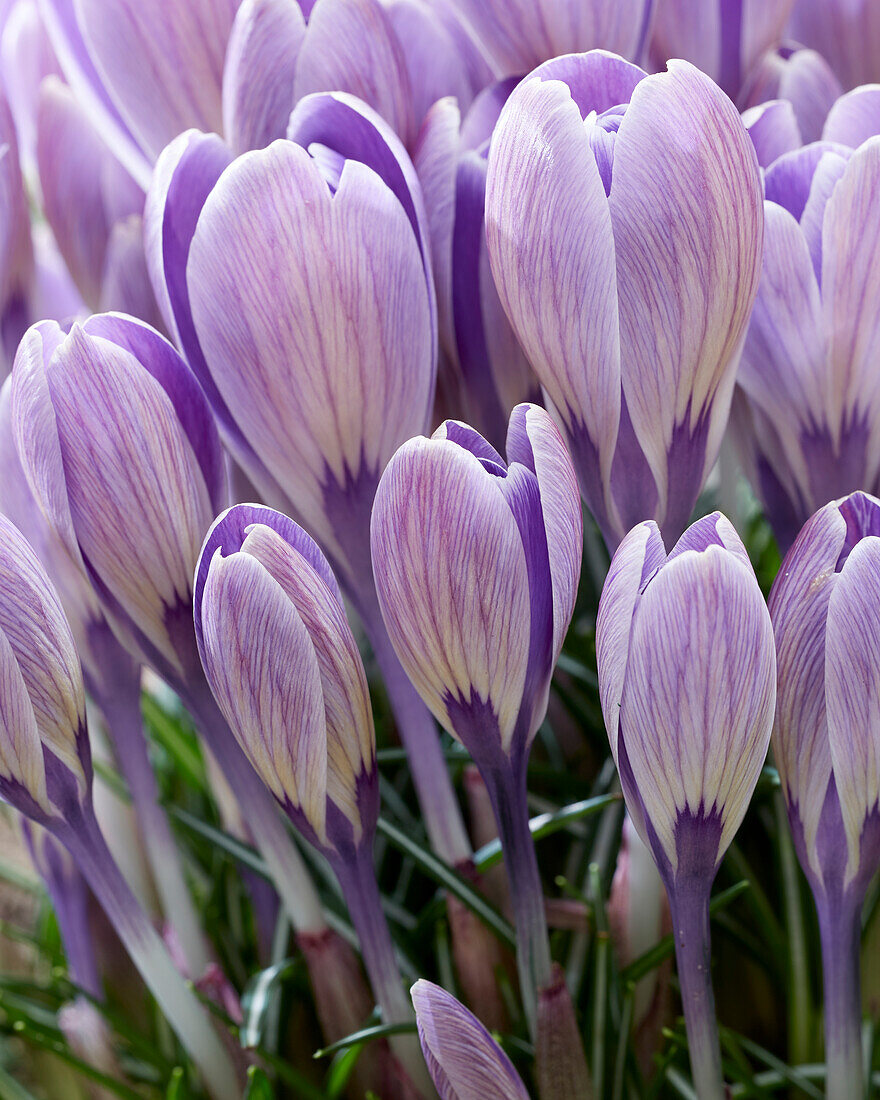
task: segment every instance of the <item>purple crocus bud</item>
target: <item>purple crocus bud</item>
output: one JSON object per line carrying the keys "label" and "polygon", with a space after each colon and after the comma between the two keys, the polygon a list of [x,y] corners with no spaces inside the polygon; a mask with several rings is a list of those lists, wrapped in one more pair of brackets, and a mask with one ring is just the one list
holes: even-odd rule
{"label": "purple crocus bud", "polygon": [[511,414],[507,446],[509,465],[476,431],[464,424],[447,420],[429,440],[420,436],[403,445],[389,464],[377,491],[372,520],[372,554],[379,601],[391,641],[408,676],[435,717],[470,751],[487,785],[499,826],[516,914],[521,990],[531,1029],[536,1029],[536,996],[554,984],[544,913],[541,883],[528,826],[526,767],[531,744],[546,711],[551,676],[572,614],[580,571],[582,524],[575,474],[564,444],[549,415],[538,406],[520,405]]}
{"label": "purple crocus bud", "polygon": [[736,100],[753,67],[767,50],[775,48],[781,39],[795,0],[763,0],[759,3],[744,3],[740,0],[657,0],[652,29],[649,55],[654,69],[663,69],[668,58],[684,58],[712,77],[731,98]]}
{"label": "purple crocus bud", "polygon": [[464,406],[469,421],[495,446],[502,448],[510,412],[517,403],[537,398],[538,383],[503,310],[489,265],[484,218],[488,154],[492,130],[517,78],[511,78],[484,89],[463,121],[459,107],[451,98],[438,101],[425,118],[414,152],[414,163],[422,183],[431,236],[431,253],[437,292],[442,369],[453,377],[438,384],[441,398],[450,392],[460,394],[458,407]]}
{"label": "purple crocus bud", "polygon": [[763,231],[759,172],[753,147],[733,105],[710,79],[686,62],[672,61],[668,72],[652,76],[619,58],[596,51],[543,64],[513,91],[497,125],[490,150],[486,210],[488,249],[501,301],[563,429],[578,472],[582,494],[612,549],[634,523],[653,516],[671,541],[681,533],[717,454],[727,421],[738,355],[758,283]]}
{"label": "purple crocus bud", "polygon": [[421,979],[412,986],[411,995],[417,1018],[419,1037],[426,1061],[440,1100],[471,1100],[478,1097],[482,1100],[529,1100],[529,1095],[522,1081],[507,1056],[479,1020],[452,995],[434,983]]}
{"label": "purple crocus bud", "polygon": [[639,60],[644,48],[654,0],[511,0],[448,0],[451,4],[473,28],[488,56],[493,60],[501,77],[527,72],[549,59],[562,54],[600,48]]}
{"label": "purple crocus bud", "polygon": [[861,487],[875,491],[880,487],[880,406],[873,375],[880,328],[871,300],[880,279],[878,228],[870,198],[880,186],[880,138],[872,138],[855,151],[826,140],[782,156],[766,170],[765,245],[762,276],[737,379],[743,392],[734,426],[744,465],[783,550],[788,549],[801,524],[826,501]]}
{"label": "purple crocus bud", "polygon": [[819,914],[825,979],[827,1088],[829,1096],[858,1096],[862,1090],[859,954],[862,906],[868,885],[880,865],[880,791],[877,762],[880,757],[880,727],[873,688],[878,676],[877,659],[880,643],[880,500],[860,491],[821,508],[805,525],[781,566],[769,600],[778,654],[778,704],[773,735],[774,751],[799,859],[811,886]]}
{"label": "purple crocus bud", "polygon": [[794,7],[789,29],[791,36],[806,45],[821,51],[846,89],[880,80],[880,10],[872,0],[798,0]]}
{"label": "purple crocus bud", "polygon": [[786,100],[792,103],[803,143],[819,140],[829,109],[842,93],[843,88],[826,60],[815,50],[802,48],[791,44],[785,44],[764,54],[753,69],[739,101],[741,108],[754,107],[772,100]]}
{"label": "purple crocus bud", "polygon": [[743,544],[727,519],[716,513],[691,525],[668,556],[656,523],[641,523],[626,536],[614,556],[600,602],[596,631],[600,696],[612,750],[631,818],[653,854],[669,896],[694,1079],[700,1100],[722,1100],[724,1094],[709,965],[708,895],[720,861],[744,816],[768,750],[776,693],[776,662],[770,618]]}

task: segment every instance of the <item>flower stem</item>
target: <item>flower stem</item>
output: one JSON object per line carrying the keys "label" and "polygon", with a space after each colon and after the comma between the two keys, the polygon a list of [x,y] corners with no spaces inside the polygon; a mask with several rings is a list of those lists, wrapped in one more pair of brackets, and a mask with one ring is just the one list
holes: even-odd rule
{"label": "flower stem", "polygon": [[687,881],[668,890],[675,942],[676,957],[695,1091],[701,1100],[725,1100],[720,1049],[710,967],[709,888]]}
{"label": "flower stem", "polygon": [[245,756],[217,705],[204,678],[191,677],[181,694],[199,729],[246,814],[248,826],[260,851],[269,867],[272,878],[296,932],[320,933],[326,925],[317,891],[273,797]]}
{"label": "flower stem", "polygon": [[821,939],[824,986],[826,1061],[826,1095],[830,1098],[860,1098],[864,1090],[861,1037],[860,954],[861,908],[848,893],[841,896],[816,895]]}
{"label": "flower stem", "polygon": [[115,863],[97,824],[92,807],[87,806],[78,821],[72,821],[57,834],[71,853],[122,942],[165,1015],[201,1073],[211,1095],[217,1100],[235,1100],[242,1094],[242,1085],[235,1067],[219,1036],[208,1019],[207,1013],[175,967],[160,938],[134,897]]}
{"label": "flower stem", "polygon": [[158,784],[150,761],[141,718],[139,674],[130,682],[126,680],[93,692],[115,747],[117,761],[127,784],[140,828],[140,834],[165,917],[170,922],[179,941],[191,976],[196,979],[202,976],[211,961],[209,950],[187,885],[176,844],[166,815],[160,804]]}

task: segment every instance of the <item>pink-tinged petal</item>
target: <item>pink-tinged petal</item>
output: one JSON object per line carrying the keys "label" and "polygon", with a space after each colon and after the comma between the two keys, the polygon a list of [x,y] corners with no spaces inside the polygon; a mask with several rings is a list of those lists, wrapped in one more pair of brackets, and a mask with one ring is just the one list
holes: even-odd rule
{"label": "pink-tinged petal", "polygon": [[75,0],[76,12],[84,40],[110,96],[129,129],[152,162],[174,137],[192,127],[219,133],[222,124],[221,87],[226,47],[239,0],[178,0],[157,4],[144,4],[137,0]]}
{"label": "pink-tinged petal", "polygon": [[365,101],[386,120],[408,147],[414,141],[418,119],[414,119],[412,97],[406,59],[387,12],[380,0],[317,0],[308,22],[307,32],[299,54],[295,86],[297,99],[314,92],[341,91],[350,93]]}
{"label": "pink-tinged petal", "polygon": [[110,230],[100,184],[101,165],[106,155],[105,147],[69,89],[56,78],[48,78],[41,90],[37,122],[38,131],[37,158],[45,214],[66,264],[84,299],[93,309],[99,306],[107,243]]}
{"label": "pink-tinged petal", "polygon": [[775,424],[787,465],[800,485],[808,484],[808,476],[799,442],[801,430],[811,423],[824,423],[826,418],[826,340],[819,287],[803,233],[791,213],[775,203],[767,202],[765,206],[765,241],[762,276],[739,369],[738,381],[752,402]]}
{"label": "pink-tinged petal", "polygon": [[717,455],[726,423],[739,353],[759,282],[763,239],[762,195],[756,155],[737,112],[715,84],[687,63],[675,61],[666,73],[647,78],[638,85],[619,129],[614,149],[613,180],[609,199],[616,250],[622,384],[634,431],[657,483],[660,498],[658,516],[682,510],[685,524],[690,507],[680,507],[686,499],[694,502]]}
{"label": "pink-tinged petal", "polygon": [[420,250],[401,205],[373,171],[357,161],[346,161],[336,195],[332,195],[310,155],[292,142],[278,142],[265,151],[244,155],[225,173],[205,204],[193,242],[188,269],[195,326],[215,383],[244,436],[253,441],[260,458],[323,544],[339,552],[324,506],[325,488],[334,484],[344,488],[361,473],[377,479],[397,445],[425,428],[433,383],[431,314]]}
{"label": "pink-tinged petal", "polygon": [[461,111],[453,99],[445,98],[437,101],[424,118],[413,152],[413,163],[421,184],[427,218],[431,249],[431,258],[436,289],[440,342],[445,354],[454,360],[456,356],[452,300],[453,290],[452,263],[452,247],[455,216],[456,176],[460,145]]}
{"label": "pink-tinged petal", "polygon": [[760,168],[766,168],[779,157],[800,147],[803,142],[792,104],[783,100],[772,100],[750,108],[743,113],[742,119],[755,149]]}
{"label": "pink-tinged petal", "polygon": [[597,460],[583,491],[591,509],[602,509],[607,496],[620,410],[620,359],[615,255],[608,198],[584,132],[581,114],[566,85],[558,81],[531,79],[515,88],[499,120],[490,151],[486,203],[486,229],[489,254],[500,299],[521,346],[563,422],[567,435],[585,434]]}
{"label": "pink-tinged petal", "polygon": [[644,0],[598,0],[574,3],[569,0],[454,0],[455,6],[474,29],[484,48],[503,75],[528,72],[546,60],[563,54],[578,53],[598,48],[629,57],[637,57],[640,52],[651,5]]}
{"label": "pink-tinged petal", "polygon": [[657,525],[651,520],[633,528],[623,539],[614,555],[601,595],[596,626],[596,645],[600,700],[614,760],[619,767],[619,738],[620,708],[627,668],[633,619],[641,591],[647,581],[666,559],[666,551]]}
{"label": "pink-tinged petal", "polygon": [[874,687],[878,681],[878,654],[880,650],[880,538],[871,536],[861,539],[851,550],[832,590],[828,604],[825,644],[825,691],[829,744],[834,773],[848,844],[847,881],[863,869],[859,843],[866,818],[878,809],[880,798],[880,697]]}
{"label": "pink-tinged petal", "polygon": [[265,525],[255,525],[250,528],[242,546],[242,553],[250,555],[260,562],[291,602],[306,628],[317,657],[322,689],[326,727],[326,795],[351,822],[356,844],[360,842],[364,826],[359,800],[360,780],[375,767],[375,739],[369,692],[360,654],[337,593],[328,588],[300,554],[277,532]]}
{"label": "pink-tinged petal", "polygon": [[859,87],[839,98],[828,113],[822,134],[823,140],[839,143],[848,147],[856,148],[870,138],[880,134],[880,85],[874,84]]}
{"label": "pink-tinged petal", "polygon": [[241,746],[262,779],[280,802],[289,803],[303,814],[319,839],[324,840],[326,828],[327,750],[324,705],[318,660],[306,626],[278,583],[258,560],[248,554],[236,553],[226,557],[218,550],[209,565],[200,611],[205,671],[214,696]]}
{"label": "pink-tinged petal", "polygon": [[150,184],[151,164],[129,131],[96,70],[92,57],[83,38],[76,8],[76,0],[38,0],[40,15],[66,80],[94,126],[113,153],[144,189]]}
{"label": "pink-tinged petal", "polygon": [[222,89],[223,131],[227,142],[236,154],[252,149],[262,148],[284,135],[295,100],[294,86],[297,58],[306,28],[302,11],[296,0],[243,0],[236,15],[227,49]]}
{"label": "pink-tinged petal", "polygon": [[768,600],[776,640],[778,669],[778,694],[773,736],[774,759],[778,768],[786,801],[798,816],[803,826],[805,847],[811,871],[821,880],[822,872],[816,851],[816,838],[832,767],[826,716],[826,626],[829,601],[838,577],[834,571],[846,536],[846,523],[833,502],[820,510],[807,522],[784,560]]}
{"label": "pink-tinged petal", "polygon": [[574,608],[580,576],[583,544],[583,518],[576,474],[570,457],[558,429],[547,412],[537,405],[520,404],[511,413],[507,442],[508,462],[519,462],[531,469],[537,477],[549,557],[553,610],[553,663],[558,658]]}
{"label": "pink-tinged petal", "polygon": [[453,703],[483,702],[496,714],[503,748],[509,745],[521,705],[529,651],[530,625],[528,581],[522,540],[513,515],[496,480],[474,455],[451,441],[416,438],[403,445],[391,461],[379,485],[373,510],[371,544],[377,591],[386,627],[401,663],[427,705],[443,725],[455,734],[448,707]]}
{"label": "pink-tinged petal", "polygon": [[36,120],[40,86],[44,78],[52,74],[60,75],[60,71],[38,11],[36,0],[17,0],[12,6],[0,37],[0,63],[4,77],[4,86],[17,131],[24,174],[31,180],[36,177],[36,145],[37,137]]}
{"label": "pink-tinged petal", "polygon": [[412,988],[411,994],[417,1020],[420,1040],[427,1065],[441,1100],[528,1100],[528,1093],[509,1059],[479,1020],[444,989],[421,978]]}
{"label": "pink-tinged petal", "polygon": [[[12,655],[30,700],[29,707],[40,740],[71,774],[81,795],[85,795],[90,785],[91,774],[85,729],[85,698],[80,663],[72,634],[57,593],[33,550],[9,519],[0,516],[0,635],[9,649],[0,659],[4,666]],[[22,713],[23,727],[19,732],[10,731],[24,764],[31,759],[27,716]],[[12,686],[15,711],[22,702]],[[8,667],[3,675],[16,679]]]}
{"label": "pink-tinged petal", "polygon": [[168,658],[177,661],[166,623],[167,614],[191,602],[192,577],[202,540],[214,514],[212,504],[196,453],[181,425],[169,395],[131,353],[105,339],[75,327],[53,356],[47,372],[73,525],[81,551],[91,571],[149,639]]}
{"label": "pink-tinged petal", "polygon": [[880,54],[880,10],[872,0],[797,0],[788,31],[797,40],[820,51],[847,89],[877,80],[879,75],[877,58]]}
{"label": "pink-tinged petal", "polygon": [[768,750],[776,696],[776,664],[771,620],[753,572],[725,548],[710,545],[705,551],[685,553],[668,562],[649,583],[640,600],[634,618],[621,705],[629,763],[649,821],[674,874],[678,864],[676,827],[681,815],[717,815],[722,825],[717,857],[719,861],[744,817]]}
{"label": "pink-tinged petal", "polygon": [[880,323],[874,303],[880,295],[880,225],[876,216],[876,197],[880,190],[880,141],[879,137],[871,139],[857,150],[827,203],[822,234],[822,300],[829,340],[828,353],[828,371],[831,382],[827,397],[829,421],[834,430],[845,424],[865,423],[868,433],[865,484],[872,485],[880,464],[880,385],[876,365],[880,352]]}
{"label": "pink-tinged petal", "polygon": [[740,106],[752,108],[770,101],[780,100],[790,103],[804,143],[820,140],[829,111],[842,92],[842,87],[825,59],[814,50],[784,46],[765,54],[751,74],[748,85],[739,101]]}
{"label": "pink-tinged petal", "polygon": [[100,307],[102,312],[114,310],[135,316],[154,327],[162,328],[162,321],[151,285],[145,259],[143,237],[143,219],[138,215],[131,215],[113,225],[107,244],[101,288]]}

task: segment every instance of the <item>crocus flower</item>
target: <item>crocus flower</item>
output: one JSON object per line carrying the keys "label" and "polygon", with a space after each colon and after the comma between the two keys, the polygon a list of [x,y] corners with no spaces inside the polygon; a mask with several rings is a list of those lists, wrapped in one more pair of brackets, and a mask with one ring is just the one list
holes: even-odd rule
{"label": "crocus flower", "polygon": [[731,98],[736,100],[753,67],[765,52],[777,47],[796,0],[763,0],[759,3],[736,3],[729,0],[657,0],[650,43],[650,58],[655,69],[662,69],[669,57],[684,58],[712,77]]}
{"label": "crocus flower", "polygon": [[830,108],[843,92],[843,88],[825,58],[815,50],[802,48],[786,43],[763,55],[754,68],[740,98],[740,105],[744,110],[774,100],[786,100],[792,103],[801,138],[799,144],[819,140]]}
{"label": "crocus flower", "polygon": [[600,603],[596,632],[600,696],[611,747],[632,821],[652,852],[669,895],[679,974],[695,1086],[701,1100],[723,1100],[724,1092],[709,963],[709,895],[720,861],[744,816],[768,750],[776,693],[776,664],[771,621],[744,546],[726,517],[716,513],[691,525],[668,556],[656,523],[641,523],[626,536],[613,558]]}
{"label": "crocus flower", "polygon": [[0,795],[31,820],[51,831],[68,849],[169,1020],[200,1069],[214,1098],[231,1100],[239,1094],[235,1068],[192,991],[187,988],[142,909],[135,900],[111,856],[96,820],[92,803],[92,766],[86,722],[83,682],[72,635],[56,592],[30,546],[10,521],[0,515],[0,716]]}
{"label": "crocus flower", "polygon": [[[233,161],[217,138],[184,134],[160,158],[146,207],[147,260],[164,314],[209,399],[228,448],[264,500],[295,516],[317,538],[367,628],[394,707],[433,846],[451,863],[467,862],[471,852],[432,721],[420,706],[388,642],[376,601],[369,552],[369,513],[379,476],[397,445],[426,428],[433,397],[437,341],[436,312],[426,220],[417,175],[398,138],[376,113],[349,95],[340,93],[305,97],[292,114],[289,139]],[[268,250],[278,258],[270,274],[264,261]]]}
{"label": "crocus flower", "polygon": [[575,462],[584,498],[612,550],[633,524],[652,516],[671,540],[682,532],[719,449],[727,419],[738,355],[759,278],[762,241],[761,187],[755,153],[736,110],[714,83],[687,62],[671,62],[668,72],[646,78],[642,70],[604,52],[561,58],[543,65],[513,91],[497,124],[489,156],[486,215],[489,255],[502,304],[558,418]]}
{"label": "crocus flower", "polygon": [[500,76],[526,73],[550,58],[567,53],[601,48],[638,60],[643,52],[654,0],[511,0],[449,0],[473,28],[485,50],[495,63]]}
{"label": "crocus flower", "polygon": [[8,370],[17,344],[29,322],[27,302],[33,280],[34,260],[30,230],[29,210],[23,184],[14,124],[6,99],[0,94],[0,354],[4,373]]}
{"label": "crocus flower", "polygon": [[479,1096],[483,1100],[529,1100],[529,1094],[509,1059],[479,1020],[448,992],[435,984],[423,979],[414,984],[411,991],[422,1049],[440,1100],[470,1100]]}
{"label": "crocus flower", "polygon": [[[339,879],[354,923],[373,988],[387,1023],[405,1023],[412,1015],[401,984],[373,867],[372,850],[379,807],[374,728],[366,678],[357,645],[348,624],[338,585],[317,544],[296,523],[270,508],[238,504],[221,515],[208,532],[197,567],[194,612],[199,649],[209,683],[223,713],[258,774],[301,833],[326,856]],[[422,1071],[407,1041],[398,1044],[402,1056],[416,1076]]]}
{"label": "crocus flower", "polygon": [[431,255],[437,292],[442,375],[438,380],[438,398],[459,411],[463,405],[468,420],[494,445],[502,448],[510,412],[517,403],[537,397],[537,381],[503,311],[492,276],[486,246],[484,217],[488,148],[497,118],[517,80],[513,77],[484,89],[465,117],[454,99],[439,100],[425,118],[414,152],[414,163],[422,184],[431,239]]}
{"label": "crocus flower", "polygon": [[205,738],[240,798],[246,802],[253,834],[273,870],[273,877],[298,929],[325,927],[314,888],[266,790],[246,761],[213,702],[201,671],[192,620],[192,577],[205,531],[225,502],[224,458],[208,404],[191,372],[166,340],[145,324],[118,314],[97,315],[65,334],[57,324],[45,322],[31,328],[21,344],[12,376],[13,427],[18,453],[31,491],[71,558],[91,581],[114,632],[138,660],[155,668],[185,700]]}
{"label": "crocus flower", "polygon": [[859,1096],[862,1091],[861,1027],[859,964],[862,907],[869,882],[880,867],[880,731],[874,689],[880,670],[880,500],[860,491],[823,507],[808,521],[783,562],[769,599],[778,655],[778,704],[773,735],[774,751],[798,856],[814,895],[820,922],[825,986],[825,1023],[828,1096]]}
{"label": "crocus flower", "polygon": [[575,475],[561,438],[548,414],[538,406],[520,405],[511,414],[507,445],[508,464],[476,431],[449,420],[430,439],[418,437],[401,446],[382,477],[372,515],[372,552],[379,600],[393,646],[418,692],[442,725],[468,749],[486,782],[498,822],[516,916],[520,978],[526,1012],[534,1029],[536,993],[550,988],[553,978],[541,883],[528,823],[526,772],[529,750],[546,711],[551,676],[573,609],[580,569],[582,525]]}
{"label": "crocus flower", "polygon": [[822,52],[846,89],[880,80],[880,11],[872,0],[797,0],[789,26],[792,37]]}
{"label": "crocus flower", "polygon": [[[879,328],[872,300],[880,279],[877,224],[871,199],[880,185],[880,138],[872,138],[855,151],[831,140],[815,143],[782,156],[766,169],[765,238],[763,272],[741,362],[734,430],[747,473],[764,506],[782,550],[788,549],[801,524],[823,503],[861,487],[876,491],[880,486],[880,407],[874,379]],[[834,108],[826,123],[826,134],[854,128],[857,100],[847,108]]]}

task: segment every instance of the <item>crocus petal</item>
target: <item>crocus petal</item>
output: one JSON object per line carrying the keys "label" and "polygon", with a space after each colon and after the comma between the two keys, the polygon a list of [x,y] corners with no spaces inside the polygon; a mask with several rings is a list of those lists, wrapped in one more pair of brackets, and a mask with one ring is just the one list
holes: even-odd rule
{"label": "crocus petal", "polygon": [[742,119],[755,149],[759,165],[763,168],[767,167],[780,156],[800,147],[802,143],[802,139],[792,104],[783,100],[773,100],[751,108],[743,113]]}
{"label": "crocus petal", "polygon": [[[291,142],[277,142],[265,151],[245,155],[227,170],[205,205],[190,251],[189,277],[195,326],[217,387],[245,436],[259,441],[260,457],[322,542],[335,547],[336,536],[324,509],[325,488],[332,482],[344,489],[362,473],[377,478],[397,444],[425,427],[432,387],[431,317],[420,251],[400,204],[378,177],[361,163],[347,160],[336,195],[331,194],[309,154]],[[264,258],[270,253],[278,259],[268,269]]]}
{"label": "crocus petal", "polygon": [[510,462],[522,463],[535,473],[538,482],[549,557],[553,610],[553,664],[558,657],[573,613],[581,569],[583,534],[582,510],[575,472],[561,435],[547,412],[538,406],[521,403],[511,414],[507,442],[507,455]]}
{"label": "crocus petal", "polygon": [[[659,515],[681,530],[716,455],[727,420],[738,355],[758,286],[763,238],[760,179],[754,151],[735,108],[709,79],[686,62],[670,62],[669,71],[640,82],[619,128],[614,151],[613,183],[609,199],[617,256],[622,384],[633,428],[655,478],[660,496]],[[617,501],[624,524],[640,517],[626,515],[626,501]]]}
{"label": "crocus petal", "polygon": [[880,649],[880,538],[872,536],[861,539],[850,552],[829,597],[825,640],[825,689],[829,744],[835,780],[848,842],[847,880],[861,871],[860,842],[865,819],[878,808],[880,800],[880,747],[877,736],[880,719],[877,694],[869,688],[877,682],[877,655]]}
{"label": "crocus petal", "polygon": [[98,308],[109,231],[100,183],[100,166],[106,154],[103,144],[69,89],[56,78],[48,78],[41,90],[37,122],[38,133],[37,156],[44,210],[62,255],[84,299],[94,308]]}
{"label": "crocus petal", "polygon": [[[29,209],[22,177],[14,124],[7,103],[0,94],[0,321],[9,308],[21,303],[27,295],[33,274],[33,256]],[[15,341],[21,338],[22,331],[7,334]],[[9,349],[9,358],[14,357],[14,346]],[[4,340],[8,337],[4,331]]]}
{"label": "crocus petal", "polygon": [[122,118],[149,158],[153,161],[172,139],[192,126],[219,133],[222,124],[221,85],[226,47],[239,0],[179,0],[158,4],[144,4],[137,0],[74,0],[78,21],[96,67]]}
{"label": "crocus petal", "polygon": [[406,443],[392,459],[380,483],[373,510],[371,542],[376,583],[382,614],[399,659],[427,705],[446,728],[457,734],[449,713],[450,704],[487,703],[497,718],[503,748],[509,746],[523,695],[530,637],[528,582],[522,538],[494,475],[487,472],[474,455],[449,441],[418,438]]}
{"label": "crocus petal", "polygon": [[297,0],[244,0],[237,12],[227,48],[222,93],[224,134],[227,142],[236,154],[266,146],[273,140],[284,136],[291,111],[295,102],[294,83],[298,53],[305,33],[305,20]]}
{"label": "crocus petal", "polygon": [[597,661],[600,699],[613,757],[619,768],[619,736],[620,710],[629,652],[632,623],[640,593],[648,579],[666,560],[666,552],[657,524],[649,520],[633,528],[620,543],[614,555],[603,589],[598,611],[596,630]]}
{"label": "crocus petal", "polygon": [[775,653],[770,619],[752,570],[726,550],[711,544],[704,552],[686,552],[667,563],[647,586],[634,617],[622,703],[625,745],[636,786],[644,802],[645,812],[674,875],[678,862],[675,830],[681,817],[719,816],[722,827],[715,860],[719,861],[744,816],[767,753],[776,695]]}
{"label": "crocus petal", "polygon": [[880,44],[880,9],[870,0],[798,0],[794,8],[789,30],[795,39],[822,52],[846,88],[853,88],[878,79],[878,48]]}
{"label": "crocus petal", "polygon": [[507,1056],[476,1017],[441,987],[422,979],[412,987],[411,993],[417,1019],[420,1041],[430,1073],[441,1100],[470,1100],[479,1096],[483,1100],[528,1100],[528,1093]]}
{"label": "crocus petal", "polygon": [[405,57],[386,10],[378,0],[318,0],[309,19],[307,31],[298,59],[295,86],[297,100],[310,93],[338,90],[351,93],[364,100],[383,117],[409,146],[414,139],[417,120],[413,118],[412,95]]}
{"label": "crocus petal", "polygon": [[282,589],[258,559],[240,552],[226,557],[218,550],[210,563],[200,608],[206,673],[213,693],[241,746],[262,779],[282,804],[289,803],[303,814],[320,841],[324,839],[326,820],[327,754],[323,696],[317,656],[305,625]]}
{"label": "crocus petal", "polygon": [[52,806],[47,793],[41,745],[32,706],[23,677],[10,644],[4,633],[0,629],[0,786],[4,780],[24,787],[32,799],[48,814],[52,814]]}
{"label": "crocus petal", "polygon": [[752,74],[739,102],[741,106],[752,107],[772,101],[784,101],[790,104],[805,143],[820,139],[829,110],[842,93],[841,85],[825,59],[814,50],[784,46],[765,54]]}
{"label": "crocus petal", "polygon": [[[35,728],[41,741],[72,776],[81,794],[86,795],[91,777],[87,737],[82,736],[85,726],[85,700],[80,664],[72,634],[56,591],[33,551],[20,533],[6,517],[0,517],[0,636],[3,640],[0,662],[11,692],[7,713],[18,712],[22,722],[20,731],[9,730],[14,750],[32,778],[31,730]],[[10,658],[14,660],[29,697],[30,721],[22,709],[23,701],[15,684],[17,679],[9,665]]]}
{"label": "crocus petal", "polygon": [[668,562],[688,551],[702,552],[712,545],[720,546],[726,549],[741,561],[748,569],[752,568],[748,554],[733,524],[721,513],[717,511],[710,515],[702,518],[689,526],[667,557]]}
{"label": "crocus petal", "polygon": [[[880,384],[875,367],[880,355],[880,325],[873,303],[880,294],[880,226],[874,216],[876,196],[880,187],[880,141],[879,137],[870,140],[855,153],[827,203],[822,233],[822,300],[829,340],[828,369],[832,383],[828,397],[828,416],[832,424],[866,424],[869,434],[865,452],[869,457],[863,484],[872,485],[880,464]],[[846,488],[853,489],[862,487],[857,483]]]}
{"label": "crocus petal", "polygon": [[507,464],[498,452],[482,435],[469,425],[456,421],[447,420],[436,429],[432,436],[433,439],[448,439],[474,454],[477,458],[493,464],[498,467],[498,472],[503,472]]}
{"label": "crocus petal", "polygon": [[620,408],[620,375],[615,255],[608,201],[594,158],[584,137],[582,117],[566,86],[559,81],[531,79],[515,88],[499,121],[490,151],[486,204],[486,228],[489,253],[500,299],[521,345],[571,437],[584,435],[596,461],[591,477],[579,463],[582,489],[590,507],[602,513],[608,490]]}
{"label": "crocus petal", "polygon": [[114,224],[108,239],[103,271],[100,302],[101,312],[115,310],[138,317],[154,327],[162,324],[146,265],[143,241],[143,222],[140,216],[132,215]]}
{"label": "crocus petal", "polygon": [[835,566],[844,542],[846,525],[836,505],[828,504],[808,521],[790,550],[772,588],[768,602],[776,639],[779,689],[773,735],[774,755],[786,800],[802,822],[807,859],[813,872],[821,882],[822,872],[816,849],[816,839],[832,766],[826,719],[825,665],[826,661],[826,624],[830,597],[836,582]]}
{"label": "crocus petal", "polygon": [[499,68],[501,75],[528,72],[544,61],[562,54],[581,52],[599,47],[624,56],[635,57],[640,51],[646,17],[651,6],[643,0],[628,0],[573,3],[567,0],[456,0],[455,4],[477,33],[484,47]]}
{"label": "crocus petal", "polygon": [[48,75],[61,73],[41,20],[35,0],[16,0],[10,10],[0,38],[0,63],[4,77],[4,84],[19,140],[23,171],[30,180],[36,171],[36,119],[40,85]]}
{"label": "crocus petal", "polygon": [[880,84],[860,87],[839,98],[829,111],[822,135],[823,140],[829,141],[856,148],[871,137],[880,134]]}

